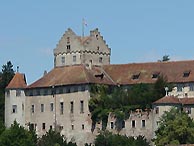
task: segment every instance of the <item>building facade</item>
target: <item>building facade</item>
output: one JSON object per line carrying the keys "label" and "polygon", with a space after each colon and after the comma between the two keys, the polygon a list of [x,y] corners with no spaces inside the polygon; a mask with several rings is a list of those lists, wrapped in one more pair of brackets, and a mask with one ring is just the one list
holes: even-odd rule
{"label": "building facade", "polygon": [[[122,128],[119,133],[129,136],[134,136],[143,135],[150,141],[154,136],[154,132],[157,128],[157,123],[164,111],[168,111],[173,106],[177,106],[184,105],[185,109],[192,118],[194,117],[194,111],[193,107],[194,103],[194,75],[194,60],[188,61],[162,62],[123,64],[110,64],[110,49],[97,29],[91,31],[89,36],[82,37],[78,36],[69,28],[62,37],[54,50],[54,68],[38,80],[30,85],[26,85],[25,75],[17,72],[6,89],[5,98],[5,123],[8,128],[15,120],[23,126],[27,128],[31,126],[35,129],[38,135],[40,136],[50,129],[54,129],[58,130],[70,140],[74,140],[80,146],[82,146],[86,143],[93,143],[95,137],[102,128],[102,124],[98,122],[93,131],[91,116],[88,105],[91,98],[90,90],[90,86],[94,84],[103,84],[113,86],[119,86],[123,87],[130,86],[141,83],[154,83],[161,74],[167,77],[169,83],[175,84],[173,90],[165,97],[154,103],[152,109],[145,111],[138,109],[135,112],[131,111],[129,119],[125,120],[122,124]],[[107,130],[117,133],[114,116],[110,114],[108,119]]]}

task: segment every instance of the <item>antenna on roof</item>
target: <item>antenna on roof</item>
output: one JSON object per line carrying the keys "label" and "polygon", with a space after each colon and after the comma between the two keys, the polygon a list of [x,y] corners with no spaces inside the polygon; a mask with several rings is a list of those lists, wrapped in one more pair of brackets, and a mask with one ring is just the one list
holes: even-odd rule
{"label": "antenna on roof", "polygon": [[19,72],[19,66],[17,66],[17,72]]}
{"label": "antenna on roof", "polygon": [[87,24],[84,18],[82,20],[82,37],[84,37],[84,27],[88,25]]}

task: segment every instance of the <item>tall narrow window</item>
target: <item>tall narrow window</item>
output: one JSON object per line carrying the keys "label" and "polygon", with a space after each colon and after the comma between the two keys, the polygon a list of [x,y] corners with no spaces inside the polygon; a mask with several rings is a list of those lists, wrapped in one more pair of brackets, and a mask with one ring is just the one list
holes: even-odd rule
{"label": "tall narrow window", "polygon": [[7,92],[7,97],[10,97],[10,90],[7,90],[6,94]]}
{"label": "tall narrow window", "polygon": [[84,101],[82,99],[80,102],[80,113],[84,113]]}
{"label": "tall narrow window", "polygon": [[146,124],[146,121],[144,120],[142,120],[142,128],[145,128]]}
{"label": "tall narrow window", "polygon": [[70,113],[73,113],[74,111],[74,104],[72,100],[70,103]]}
{"label": "tall narrow window", "polygon": [[52,112],[54,110],[54,106],[53,103],[50,103],[50,111]]}
{"label": "tall narrow window", "polygon": [[113,129],[114,129],[114,122],[111,122],[110,124],[110,128]]}
{"label": "tall narrow window", "polygon": [[67,52],[70,52],[70,45],[67,45]]}
{"label": "tall narrow window", "polygon": [[17,105],[12,105],[12,113],[17,113]]}
{"label": "tall narrow window", "polygon": [[73,131],[74,129],[74,125],[72,123],[71,127]]}
{"label": "tall narrow window", "polygon": [[42,123],[42,130],[45,130],[46,128],[46,124],[44,123]]}
{"label": "tall narrow window", "polygon": [[44,104],[41,104],[41,112],[44,112]]}
{"label": "tall narrow window", "polygon": [[73,56],[73,62],[76,62],[76,56]]}
{"label": "tall narrow window", "polygon": [[17,89],[19,90],[16,90],[16,96],[21,96],[21,90]]}
{"label": "tall narrow window", "polygon": [[61,63],[64,64],[65,64],[65,57],[63,57],[65,56],[61,57]]}
{"label": "tall narrow window", "polygon": [[99,57],[99,63],[102,63],[103,62],[103,58],[101,57]]}
{"label": "tall narrow window", "polygon": [[82,130],[84,130],[84,124],[82,124]]}
{"label": "tall narrow window", "polygon": [[155,113],[158,114],[159,114],[159,107],[156,107],[155,109]]}
{"label": "tall narrow window", "polygon": [[35,111],[35,105],[31,105],[31,112],[34,113]]}
{"label": "tall narrow window", "polygon": [[135,120],[132,120],[132,128],[135,128],[136,127],[136,123]]}
{"label": "tall narrow window", "polygon": [[60,113],[62,116],[64,108],[64,103],[62,102],[60,102]]}

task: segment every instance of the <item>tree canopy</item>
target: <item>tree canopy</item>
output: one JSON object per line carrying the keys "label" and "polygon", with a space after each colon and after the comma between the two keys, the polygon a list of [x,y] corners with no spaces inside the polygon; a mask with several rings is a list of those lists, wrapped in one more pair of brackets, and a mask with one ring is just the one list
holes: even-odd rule
{"label": "tree canopy", "polygon": [[76,146],[76,144],[71,142],[68,143],[63,135],[60,135],[60,133],[56,131],[54,131],[50,129],[47,133],[46,131],[46,134],[41,137],[43,138],[40,138],[38,142],[38,146]]}
{"label": "tree canopy", "polygon": [[164,87],[167,86],[167,80],[164,76],[159,76],[155,84],[142,84],[144,83],[134,85],[126,88],[120,87],[112,87],[105,85],[92,85],[91,88],[91,97],[92,97],[89,102],[89,107],[92,117],[91,116],[93,123],[93,128],[95,127],[95,123],[101,120],[102,120],[102,130],[105,130],[108,118],[109,113],[111,113],[115,115],[116,119],[116,128],[118,131],[121,130],[121,124],[123,120],[128,118],[131,110],[134,110],[138,108],[141,109],[151,108],[151,104],[158,99],[164,96],[165,92]]}
{"label": "tree canopy", "polygon": [[132,137],[128,137],[124,135],[113,134],[107,131],[103,131],[105,132],[102,132],[96,137],[95,142],[95,146],[130,146],[128,145],[133,146],[150,146],[149,144],[143,136],[139,136],[136,138]]}
{"label": "tree canopy", "polygon": [[27,130],[23,127],[19,125],[15,120],[13,124],[12,124],[10,128],[4,130],[0,136],[0,145],[3,146],[36,146],[36,139],[33,138],[33,134],[32,132]]}
{"label": "tree canopy", "polygon": [[0,73],[0,120],[4,121],[4,95],[5,89],[6,87],[13,77],[15,73],[14,74],[13,66],[10,60],[9,62],[8,60],[7,64],[3,65],[2,67],[2,71]]}
{"label": "tree canopy", "polygon": [[193,144],[194,142],[194,123],[192,119],[184,112],[179,109],[172,108],[170,111],[164,113],[161,118],[159,122],[159,126],[157,130],[155,132],[156,138],[152,140],[155,142],[156,146],[163,146],[169,144]]}

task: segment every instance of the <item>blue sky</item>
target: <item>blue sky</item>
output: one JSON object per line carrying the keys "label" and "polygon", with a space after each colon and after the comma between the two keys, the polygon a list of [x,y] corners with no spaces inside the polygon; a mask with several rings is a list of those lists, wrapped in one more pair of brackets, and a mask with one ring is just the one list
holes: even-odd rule
{"label": "blue sky", "polygon": [[82,17],[86,20],[88,25],[85,29],[85,34],[88,35],[90,30],[98,28],[112,51],[111,58],[111,63],[116,64],[139,62],[145,62],[156,61],[162,58],[163,55],[169,55],[172,60],[194,60],[194,1],[190,0],[185,1],[181,0],[122,0],[118,1],[108,0],[99,0],[95,1],[89,0],[83,0],[79,1],[73,0],[32,0],[34,1],[20,0],[15,1],[11,0],[1,1],[0,6],[0,65],[6,64],[7,61],[12,61],[15,70],[18,65],[20,68],[20,72],[25,73],[29,84],[40,78],[43,74],[44,70],[50,71],[53,67],[53,50],[63,34],[70,26],[78,36],[82,34]]}

